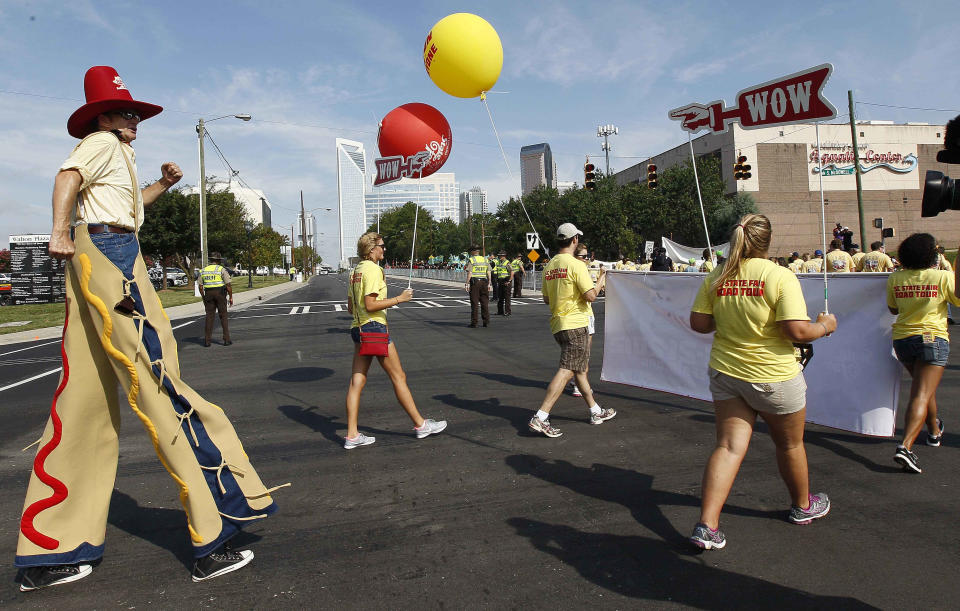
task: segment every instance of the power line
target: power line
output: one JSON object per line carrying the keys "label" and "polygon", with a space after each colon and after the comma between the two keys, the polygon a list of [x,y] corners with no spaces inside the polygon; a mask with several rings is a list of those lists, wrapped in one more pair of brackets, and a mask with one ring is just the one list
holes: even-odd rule
{"label": "power line", "polygon": [[897,109],[937,112],[946,112],[955,113],[960,112],[958,109],[942,109],[932,108],[912,107],[893,105],[858,101],[857,100],[856,105],[864,105],[882,107]]}

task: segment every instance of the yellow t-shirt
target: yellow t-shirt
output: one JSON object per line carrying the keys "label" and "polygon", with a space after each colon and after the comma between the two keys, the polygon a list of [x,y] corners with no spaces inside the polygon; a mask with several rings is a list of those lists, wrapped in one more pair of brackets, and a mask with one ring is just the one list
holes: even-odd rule
{"label": "yellow t-shirt", "polygon": [[822,264],[824,259],[820,258],[814,258],[805,262],[803,266],[803,271],[807,273],[819,273],[823,271]]}
{"label": "yellow t-shirt", "polygon": [[861,262],[866,253],[862,252],[859,252],[852,256],[855,266],[853,271],[862,271],[862,266]]}
{"label": "yellow t-shirt", "polygon": [[710,367],[724,374],[753,383],[777,382],[792,379],[799,371],[792,342],[781,333],[777,322],[788,320],[809,320],[799,281],[790,271],[762,258],[752,258],[744,260],[738,273],[717,290],[711,290],[711,283],[722,273],[723,265],[706,276],[692,307],[692,311],[712,315],[717,325],[710,356]]}
{"label": "yellow t-shirt", "polygon": [[590,311],[588,303],[581,295],[595,287],[585,263],[566,253],[562,253],[555,256],[543,270],[542,294],[547,295],[552,314],[550,322],[551,333],[588,326]]}
{"label": "yellow t-shirt", "polygon": [[[82,207],[76,218],[95,224],[109,224],[135,230],[143,223],[144,217],[142,198],[139,185],[134,192],[134,185],[137,181],[134,148],[121,142],[113,133],[100,131],[86,137],[78,144],[64,163],[60,166],[60,170],[76,170],[81,174],[80,197]],[[128,159],[133,172],[133,180],[124,157]]]}
{"label": "yellow t-shirt", "polygon": [[386,325],[386,309],[370,313],[366,310],[364,296],[375,294],[378,301],[386,298],[387,288],[383,271],[377,264],[369,260],[363,260],[351,272],[348,294],[351,298],[354,311],[354,315],[351,328],[358,326],[358,318],[360,327],[368,322],[374,321]]}
{"label": "yellow t-shirt", "polygon": [[892,271],[894,267],[893,263],[889,256],[882,252],[878,251],[873,251],[864,255],[859,262],[859,271],[868,272],[883,272]]}
{"label": "yellow t-shirt", "polygon": [[711,259],[706,259],[702,264],[699,271],[708,273],[714,270],[715,266]]}
{"label": "yellow t-shirt", "polygon": [[827,271],[833,273],[843,273],[856,271],[855,264],[851,256],[845,251],[837,249],[827,253],[826,257],[827,267]]}
{"label": "yellow t-shirt", "polygon": [[893,324],[892,338],[895,340],[922,334],[926,331],[949,342],[949,335],[947,329],[947,302],[960,307],[960,300],[954,294],[954,273],[931,268],[921,270],[907,269],[894,272],[887,279],[887,306],[899,309],[897,320]]}
{"label": "yellow t-shirt", "polygon": [[638,271],[650,271],[651,269],[652,263],[650,262],[646,262],[648,263],[639,264],[637,268]]}
{"label": "yellow t-shirt", "polygon": [[800,273],[803,271],[804,261],[801,259],[795,259],[792,263],[788,264],[788,268],[795,273]]}

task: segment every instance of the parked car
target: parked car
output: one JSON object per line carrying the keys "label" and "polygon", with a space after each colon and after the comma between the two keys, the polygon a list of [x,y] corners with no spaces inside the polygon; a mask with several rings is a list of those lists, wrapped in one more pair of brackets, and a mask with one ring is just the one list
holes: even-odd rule
{"label": "parked car", "polygon": [[270,269],[268,267],[264,266],[258,266],[254,272],[258,275],[267,275],[270,273]]}
{"label": "parked car", "polygon": [[187,274],[182,271],[181,269],[173,267],[167,267],[165,271],[167,276],[168,284],[172,284],[175,286],[184,286],[188,284],[189,280]]}
{"label": "parked car", "polygon": [[274,275],[285,275],[287,274],[287,270],[285,268],[276,266],[272,270]]}

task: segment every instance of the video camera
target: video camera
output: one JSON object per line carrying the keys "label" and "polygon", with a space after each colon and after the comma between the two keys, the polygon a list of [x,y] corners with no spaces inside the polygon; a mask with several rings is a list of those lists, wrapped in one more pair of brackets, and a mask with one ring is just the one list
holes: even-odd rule
{"label": "video camera", "polygon": [[[960,189],[957,189],[956,180],[945,175],[941,172],[929,170],[926,174],[922,200],[922,217],[932,217],[947,209],[960,210]],[[960,115],[946,124],[944,143],[944,150],[939,151],[937,155],[937,162],[952,164],[960,164]]]}

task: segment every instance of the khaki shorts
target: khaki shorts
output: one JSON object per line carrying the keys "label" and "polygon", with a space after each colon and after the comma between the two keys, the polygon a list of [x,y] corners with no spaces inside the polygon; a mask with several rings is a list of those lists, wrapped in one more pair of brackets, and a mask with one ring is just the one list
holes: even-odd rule
{"label": "khaki shorts", "polygon": [[730,376],[709,368],[710,388],[714,401],[741,398],[755,411],[779,415],[787,415],[805,408],[806,383],[801,371],[793,378],[785,381],[766,383],[753,383]]}
{"label": "khaki shorts", "polygon": [[576,372],[583,372],[587,371],[589,360],[588,339],[589,337],[587,327],[581,327],[576,329],[562,330],[554,334],[554,338],[561,347],[561,354],[559,368],[566,369]]}

